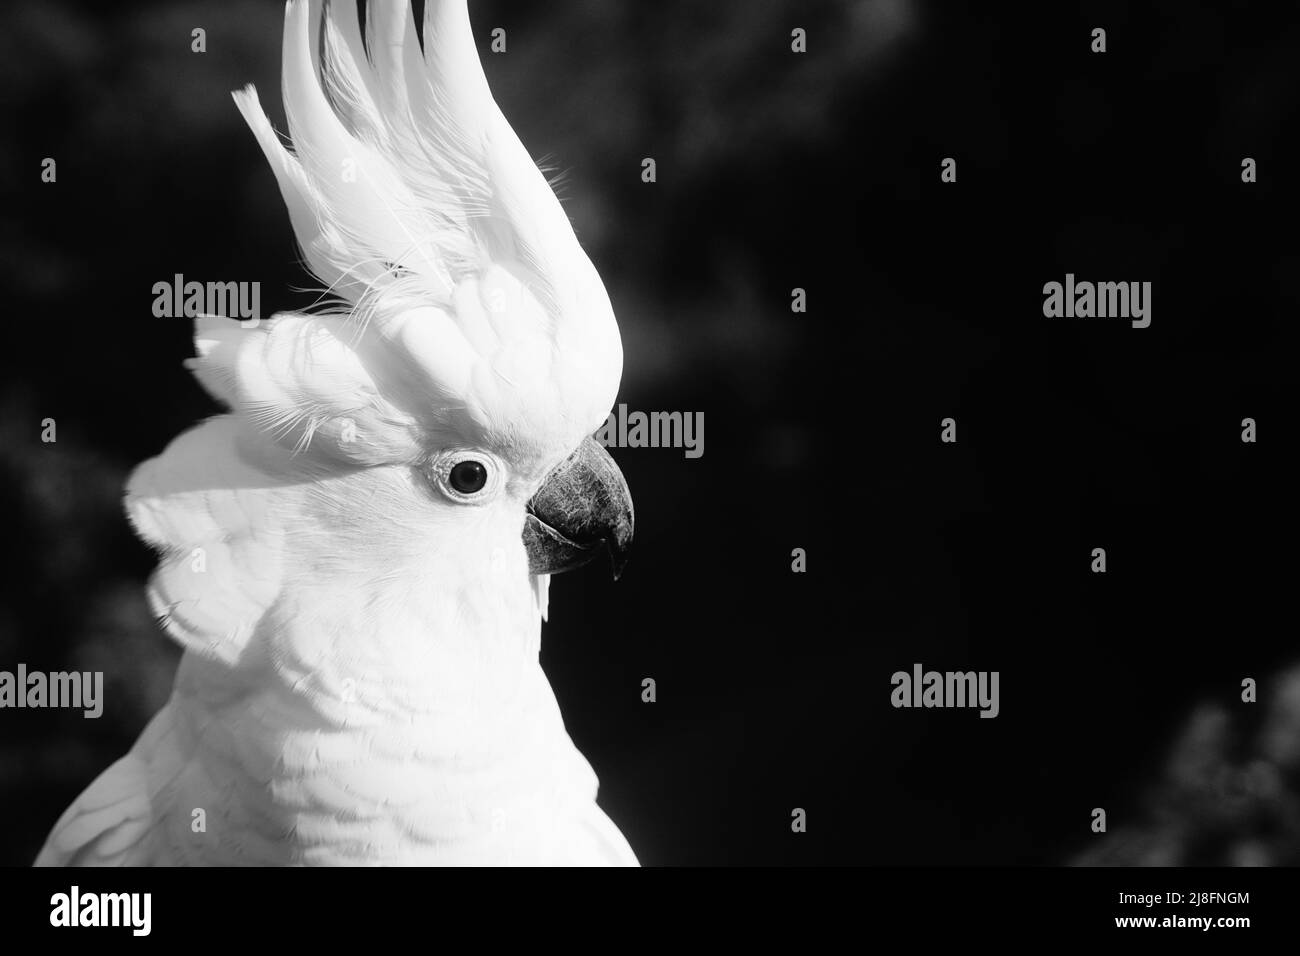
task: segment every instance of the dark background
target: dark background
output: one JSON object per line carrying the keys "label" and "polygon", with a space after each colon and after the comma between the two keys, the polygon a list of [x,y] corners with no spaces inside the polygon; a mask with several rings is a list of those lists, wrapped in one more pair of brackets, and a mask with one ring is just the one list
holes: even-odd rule
{"label": "dark background", "polygon": [[[613,297],[627,356],[620,401],[635,409],[705,412],[705,456],[689,461],[676,449],[614,449],[637,503],[634,561],[617,585],[596,565],[555,579],[542,654],[571,733],[602,779],[601,801],[645,864],[839,863],[1300,862],[1300,681],[1282,672],[1298,656],[1282,590],[1294,572],[1283,502],[1282,323],[1296,312],[1295,186],[1300,12],[1278,3],[1004,4],[877,0],[805,2],[555,0],[546,4],[474,1],[471,12],[494,94],[529,150],[566,172],[565,205]],[[107,708],[99,721],[68,711],[0,711],[0,863],[28,863],[65,805],[130,744],[167,695],[178,653],[152,624],[142,591],[153,557],[129,532],[119,502],[127,471],[215,407],[180,366],[191,351],[188,321],[152,317],[152,284],[173,277],[262,282],[263,314],[311,304],[275,183],[228,92],[253,81],[276,122],[282,5],[274,0],[114,3],[16,0],[0,11],[1,279],[8,315],[0,358],[0,492],[5,570],[0,582],[0,668],[104,670]],[[890,708],[890,674],[912,666],[1001,671],[1001,716]],[[1153,324],[1043,318],[1041,286],[1070,272],[1084,280],[1153,281]],[[1092,807],[1108,809],[1110,834],[1089,832]],[[940,419],[957,418],[959,444],[939,443]],[[1091,548],[1107,548],[1108,574],[1089,573]],[[809,313],[790,313],[791,288],[808,289]],[[508,53],[487,52],[493,27],[507,29]],[[1239,701],[1245,676],[1259,680],[1259,704]],[[1259,421],[1259,443],[1240,442],[1241,418]],[[940,183],[940,160],[958,159],[958,183]],[[790,53],[792,28],[808,30],[809,53]],[[790,573],[793,547],[808,549],[808,573]],[[58,183],[40,183],[43,157],[57,158]],[[1108,53],[1088,51],[1095,26],[1108,30]],[[807,809],[808,833],[791,833],[791,808]],[[1259,183],[1240,182],[1244,156],[1257,159]],[[640,182],[644,156],[657,158],[658,183]],[[193,27],[207,29],[207,53],[189,52]],[[659,701],[641,703],[640,680],[655,677]],[[58,443],[40,443],[44,417],[57,419]]]}

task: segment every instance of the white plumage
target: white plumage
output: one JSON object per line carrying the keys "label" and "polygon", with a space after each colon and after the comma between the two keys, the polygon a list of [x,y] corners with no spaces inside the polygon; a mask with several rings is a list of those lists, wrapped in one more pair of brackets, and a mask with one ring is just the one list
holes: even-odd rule
{"label": "white plumage", "polygon": [[[532,863],[635,864],[630,848],[595,803],[596,778],[569,738],[537,656],[548,575],[532,575],[521,534],[528,502],[544,481],[607,416],[621,375],[621,347],[608,296],[553,193],[489,95],[462,0],[426,3],[423,54],[407,2],[371,3],[364,45],[354,4],[294,1],[286,12],[283,90],[293,151],[280,144],[250,87],[234,96],[274,170],[306,262],[338,306],[319,315],[282,315],[253,329],[215,319],[199,320],[192,371],[229,411],[185,433],[133,474],[126,509],[139,534],[162,553],[148,596],[169,634],[186,648],[172,698],[125,757],[105,771],[59,820],[37,862],[43,864]],[[468,496],[449,485],[450,468],[468,457],[486,471],[484,489]]]}

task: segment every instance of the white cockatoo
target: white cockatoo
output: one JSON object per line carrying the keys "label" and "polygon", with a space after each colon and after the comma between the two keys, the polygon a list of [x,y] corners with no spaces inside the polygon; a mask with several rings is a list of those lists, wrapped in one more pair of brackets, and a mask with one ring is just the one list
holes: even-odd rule
{"label": "white cockatoo", "polygon": [[250,86],[233,96],[273,168],[306,262],[341,307],[322,314],[283,314],[252,327],[226,319],[198,319],[193,374],[228,410],[185,433],[131,476],[125,506],[138,533],[163,554],[148,590],[152,607],[184,651],[171,698],[128,753],[96,779],[59,820],[36,861],[43,864],[637,864],[625,839],[595,802],[597,779],[568,736],[538,655],[550,573],[578,566],[608,547],[618,575],[632,534],[632,504],[620,472],[592,435],[613,405],[621,373],[622,349],[609,298],[556,197],[491,97],[473,40],[465,0],[429,0],[419,28],[406,1],[372,2],[363,33],[354,1],[293,0],[286,8],[282,87],[292,148],[281,145]]}

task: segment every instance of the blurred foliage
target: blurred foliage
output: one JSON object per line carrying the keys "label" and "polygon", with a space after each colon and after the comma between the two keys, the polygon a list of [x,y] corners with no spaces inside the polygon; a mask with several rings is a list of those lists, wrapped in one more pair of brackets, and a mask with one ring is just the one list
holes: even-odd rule
{"label": "blurred foliage", "polygon": [[1222,705],[1204,704],[1189,717],[1168,758],[1163,777],[1149,788],[1139,819],[1109,817],[1107,833],[1095,837],[1095,846],[1076,857],[1076,865],[1133,866],[1300,866],[1300,666],[1260,682],[1264,703],[1237,707],[1235,715]]}

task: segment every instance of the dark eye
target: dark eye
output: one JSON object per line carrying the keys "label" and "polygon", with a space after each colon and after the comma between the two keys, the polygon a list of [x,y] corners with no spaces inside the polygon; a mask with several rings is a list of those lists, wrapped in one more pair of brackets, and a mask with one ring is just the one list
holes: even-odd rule
{"label": "dark eye", "polygon": [[462,494],[470,495],[481,491],[487,483],[488,473],[484,465],[472,459],[461,461],[451,469],[448,480],[452,488]]}
{"label": "dark eye", "polygon": [[441,497],[457,504],[477,507],[486,505],[493,501],[502,490],[507,475],[504,465],[493,453],[485,449],[468,447],[450,447],[441,450],[423,462],[418,469],[422,477]]}

